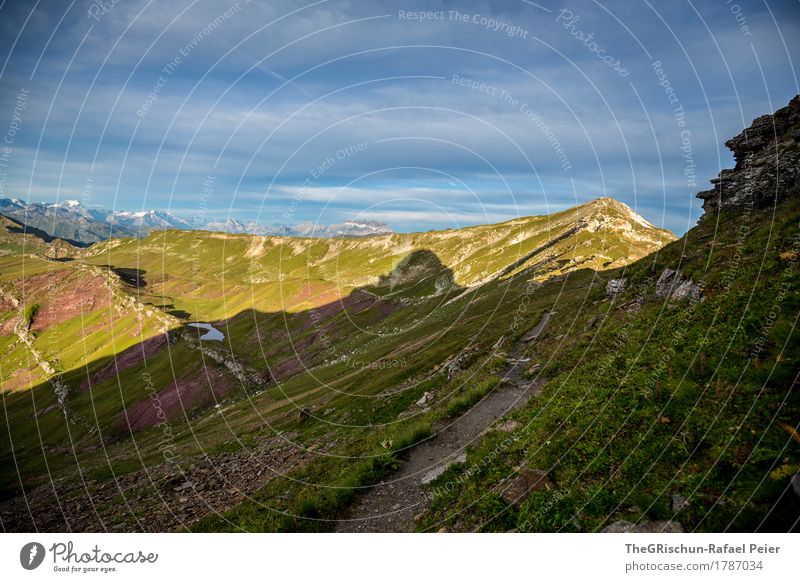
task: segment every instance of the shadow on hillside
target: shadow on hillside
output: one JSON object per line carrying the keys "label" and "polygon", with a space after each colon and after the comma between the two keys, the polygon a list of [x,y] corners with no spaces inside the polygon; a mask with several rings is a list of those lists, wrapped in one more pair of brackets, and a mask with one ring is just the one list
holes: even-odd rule
{"label": "shadow on hillside", "polygon": [[137,268],[117,267],[113,265],[109,265],[109,269],[121,279],[125,283],[130,286],[134,287],[138,289],[143,289],[147,287],[147,283],[144,277],[147,271]]}
{"label": "shadow on hillside", "polygon": [[[34,420],[43,428],[43,442],[37,447],[53,452],[72,440],[77,450],[94,450],[103,445],[129,437],[131,433],[168,422],[184,420],[213,405],[243,385],[226,370],[226,364],[202,357],[203,370],[187,372],[180,364],[177,349],[188,344],[187,333],[192,342],[225,354],[232,364],[256,371],[264,387],[283,381],[329,360],[332,348],[337,342],[378,324],[400,309],[413,305],[415,300],[436,301],[439,306],[464,290],[455,283],[453,274],[432,251],[419,250],[413,252],[392,270],[372,284],[355,289],[343,298],[299,312],[245,310],[223,322],[208,322],[224,333],[224,341],[198,340],[198,329],[188,326],[189,313],[180,312],[186,322],[178,328],[147,338],[116,354],[99,358],[59,376],[68,389],[69,437],[65,432],[64,412],[55,404],[54,388],[49,380],[23,392],[5,394],[8,428],[0,439],[0,459],[7,467],[20,457],[16,443],[25,439],[14,437],[15,447],[11,450],[9,438]],[[131,286],[141,288],[147,284],[142,270],[113,266],[112,270]],[[5,473],[0,483],[0,500],[20,494],[18,474]],[[136,378],[140,385],[135,398],[124,391],[117,378]],[[46,480],[46,474],[26,474],[26,481],[32,484]],[[170,376],[158,376],[159,362],[169,366]],[[153,307],[176,315],[172,303]],[[315,300],[309,285],[308,296],[297,297],[298,303]],[[232,338],[231,330],[245,330]]]}

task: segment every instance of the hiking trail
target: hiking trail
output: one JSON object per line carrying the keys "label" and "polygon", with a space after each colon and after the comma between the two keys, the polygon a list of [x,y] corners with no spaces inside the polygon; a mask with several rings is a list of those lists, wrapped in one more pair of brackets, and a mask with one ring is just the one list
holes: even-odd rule
{"label": "hiking trail", "polygon": [[529,360],[524,357],[532,343],[548,325],[553,313],[545,311],[536,325],[514,345],[500,384],[489,394],[458,418],[440,422],[433,427],[433,436],[413,447],[406,454],[400,469],[372,487],[353,502],[336,524],[336,532],[414,532],[416,517],[426,508],[428,484],[446,470],[451,464],[465,461],[465,448],[477,440],[499,419],[511,411],[524,405],[530,398],[539,394],[541,386],[537,381],[525,381],[522,376]]}

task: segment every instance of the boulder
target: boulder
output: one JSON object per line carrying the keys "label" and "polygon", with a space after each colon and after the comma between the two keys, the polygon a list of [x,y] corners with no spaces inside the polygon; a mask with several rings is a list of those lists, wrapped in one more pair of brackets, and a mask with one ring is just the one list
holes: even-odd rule
{"label": "boulder", "polygon": [[661,298],[669,298],[675,300],[690,299],[697,302],[701,297],[701,291],[700,286],[688,278],[684,278],[680,271],[666,268],[662,273],[656,283],[655,296]]}

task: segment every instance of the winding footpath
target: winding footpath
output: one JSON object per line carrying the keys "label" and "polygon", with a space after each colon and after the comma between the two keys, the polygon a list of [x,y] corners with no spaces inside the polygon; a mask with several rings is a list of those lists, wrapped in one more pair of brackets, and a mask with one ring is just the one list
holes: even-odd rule
{"label": "winding footpath", "polygon": [[429,483],[454,463],[465,462],[465,448],[477,440],[499,419],[511,411],[524,405],[530,398],[539,394],[541,387],[537,382],[525,381],[522,376],[527,361],[524,357],[532,343],[547,326],[553,314],[545,311],[535,327],[514,346],[501,383],[493,391],[460,417],[434,426],[434,436],[413,447],[408,453],[401,468],[388,478],[372,487],[355,501],[336,525],[335,532],[413,532],[415,528],[415,518],[426,508],[429,489]]}

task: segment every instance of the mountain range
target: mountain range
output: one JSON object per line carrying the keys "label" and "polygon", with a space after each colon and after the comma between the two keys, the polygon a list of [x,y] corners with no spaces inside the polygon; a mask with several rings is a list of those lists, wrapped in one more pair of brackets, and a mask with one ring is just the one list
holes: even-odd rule
{"label": "mountain range", "polygon": [[16,198],[0,198],[0,213],[55,237],[71,241],[80,245],[89,244],[114,237],[143,237],[155,230],[175,229],[180,230],[202,230],[226,232],[237,234],[278,235],[312,237],[358,237],[389,233],[392,229],[384,223],[376,221],[347,221],[338,224],[326,225],[307,223],[292,225],[273,224],[267,225],[252,221],[243,222],[233,218],[222,220],[204,217],[183,217],[171,212],[159,210],[125,211],[111,210],[88,207],[77,200],[67,200],[56,203],[26,202]]}

